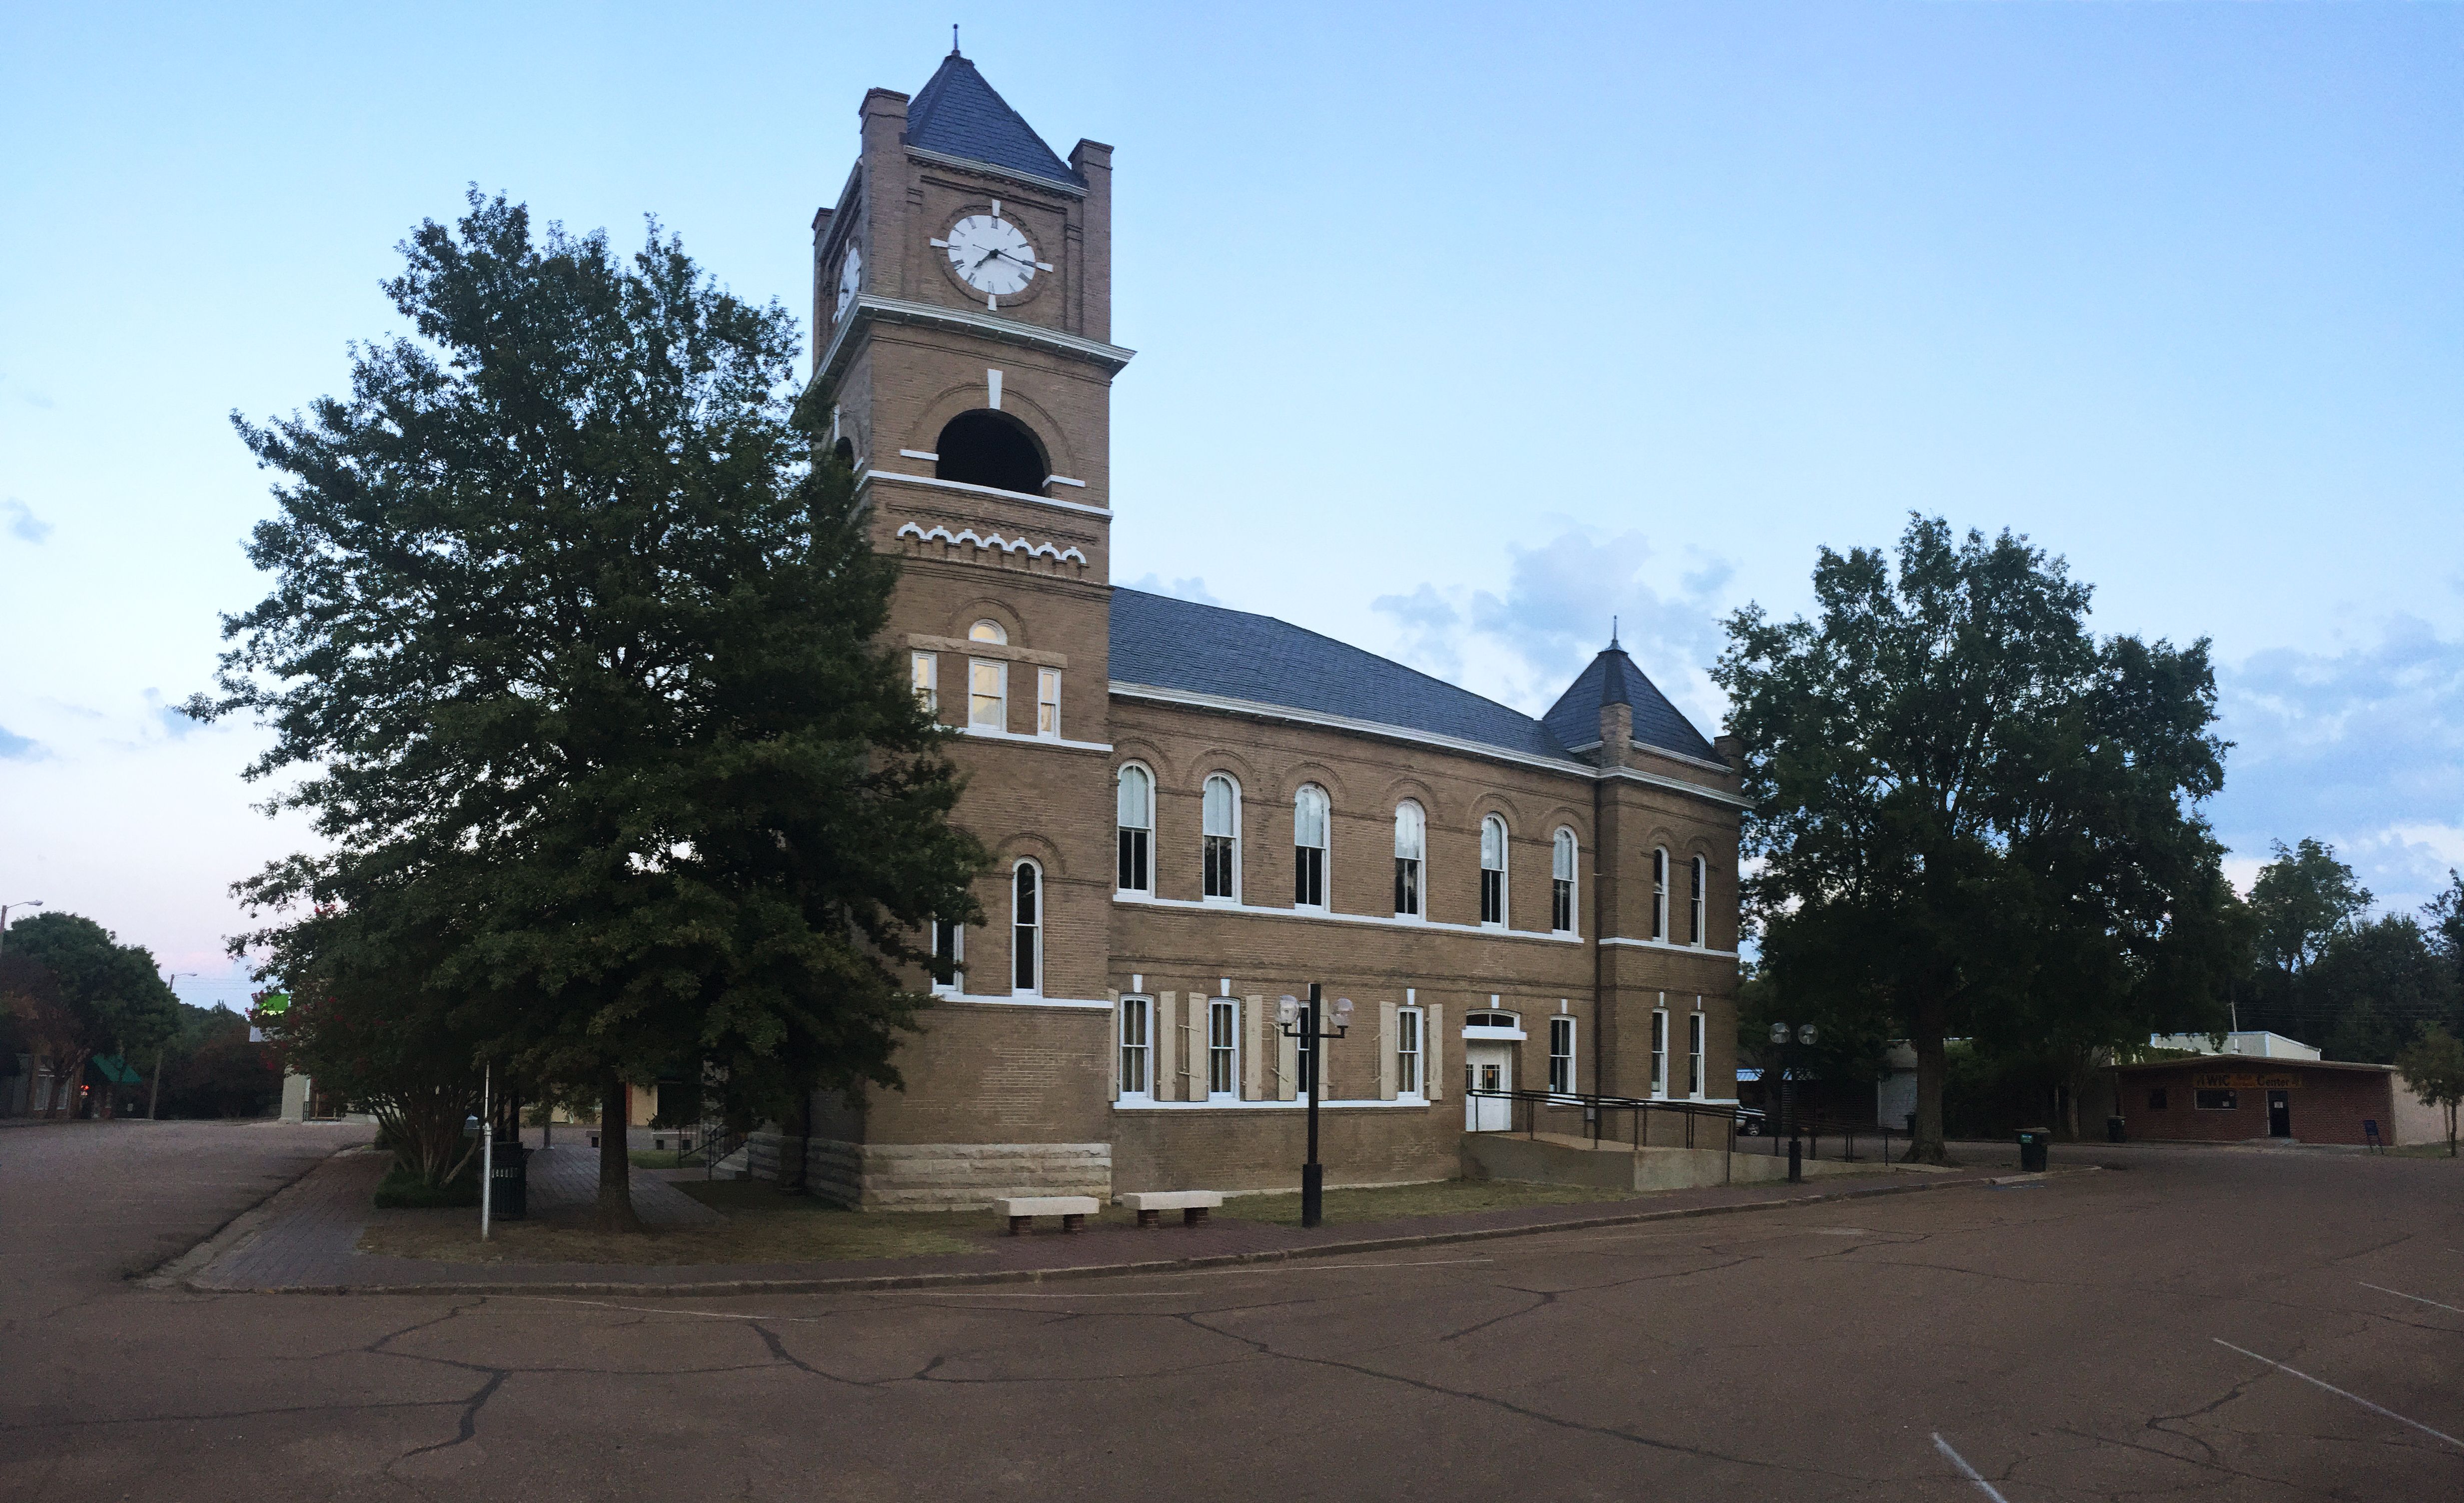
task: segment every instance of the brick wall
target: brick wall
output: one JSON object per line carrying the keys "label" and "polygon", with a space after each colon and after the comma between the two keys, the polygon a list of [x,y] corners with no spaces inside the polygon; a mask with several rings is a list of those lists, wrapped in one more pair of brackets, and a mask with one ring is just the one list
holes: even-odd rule
{"label": "brick wall", "polygon": [[[2377,1120],[2384,1142],[2394,1143],[2395,1125],[2389,1074],[2374,1071],[2303,1069],[2299,1061],[2209,1059],[2158,1070],[2132,1069],[2121,1075],[2121,1107],[2129,1136],[2142,1139],[2237,1143],[2268,1138],[2268,1089],[2261,1087],[2235,1087],[2236,1105],[2231,1110],[2197,1108],[2193,1077],[2216,1071],[2254,1075],[2288,1075],[2299,1082],[2287,1090],[2292,1139],[2302,1143],[2364,1144],[2364,1121]],[[2152,1093],[2162,1090],[2166,1105],[2151,1105]]]}

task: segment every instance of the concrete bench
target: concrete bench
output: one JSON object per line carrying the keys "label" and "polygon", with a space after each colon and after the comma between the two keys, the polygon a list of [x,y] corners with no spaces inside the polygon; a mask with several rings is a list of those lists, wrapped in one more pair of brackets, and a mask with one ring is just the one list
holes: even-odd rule
{"label": "concrete bench", "polygon": [[1098,1201],[1092,1196],[1045,1196],[1041,1197],[1012,1197],[996,1200],[997,1209],[1007,1218],[1010,1235],[1027,1232],[1034,1217],[1047,1215],[1060,1216],[1063,1232],[1083,1231],[1085,1219],[1099,1210]]}
{"label": "concrete bench", "polygon": [[1185,1226],[1198,1226],[1205,1223],[1209,1209],[1220,1207],[1224,1199],[1221,1192],[1207,1190],[1185,1190],[1163,1192],[1135,1192],[1120,1194],[1117,1198],[1120,1204],[1136,1212],[1138,1226],[1143,1228],[1158,1227],[1160,1211],[1181,1209]]}

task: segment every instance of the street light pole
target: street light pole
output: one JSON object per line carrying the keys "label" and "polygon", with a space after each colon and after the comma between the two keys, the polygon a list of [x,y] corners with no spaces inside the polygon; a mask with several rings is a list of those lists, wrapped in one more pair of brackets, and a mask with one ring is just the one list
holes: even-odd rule
{"label": "street light pole", "polygon": [[44,905],[40,900],[27,900],[0,905],[0,948],[5,948],[5,938],[8,926],[8,915],[11,908],[20,907],[40,907]]}
{"label": "street light pole", "polygon": [[1816,1041],[1818,1031],[1815,1025],[1809,1023],[1793,1027],[1785,1022],[1774,1022],[1770,1029],[1770,1039],[1781,1048],[1781,1079],[1780,1105],[1790,1138],[1789,1160],[1789,1183],[1802,1183],[1802,1145],[1799,1138],[1795,1100],[1797,1050],[1799,1045],[1811,1046]]}
{"label": "street light pole", "polygon": [[1299,1039],[1305,1044],[1302,1086],[1307,1090],[1307,1158],[1303,1169],[1302,1224],[1305,1229],[1317,1228],[1322,1222],[1323,1166],[1319,1161],[1319,1100],[1322,1094],[1324,1043],[1347,1035],[1353,1004],[1349,997],[1336,999],[1334,1029],[1325,1029],[1321,984],[1309,983],[1307,1008],[1295,997],[1287,993],[1278,1002],[1278,1033]]}

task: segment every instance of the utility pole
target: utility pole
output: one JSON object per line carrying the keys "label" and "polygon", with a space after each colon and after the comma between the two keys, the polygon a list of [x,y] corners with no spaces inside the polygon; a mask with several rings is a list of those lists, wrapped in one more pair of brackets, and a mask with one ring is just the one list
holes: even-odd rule
{"label": "utility pole", "polygon": [[[165,1052],[165,1045],[158,1044],[157,1059],[153,1074],[152,1087],[149,1096],[148,1121],[158,1121],[159,1095]],[[185,977],[195,977],[201,973],[191,972],[172,972],[165,974],[165,986],[173,990],[176,1002],[176,980]]]}
{"label": "utility pole", "polygon": [[40,907],[44,905],[40,900],[27,900],[0,905],[0,948],[5,948],[5,938],[8,926],[8,915],[11,909],[16,907]]}

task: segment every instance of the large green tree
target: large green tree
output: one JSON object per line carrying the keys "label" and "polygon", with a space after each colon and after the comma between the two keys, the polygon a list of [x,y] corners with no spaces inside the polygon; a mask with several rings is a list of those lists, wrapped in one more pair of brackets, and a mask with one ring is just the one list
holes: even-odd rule
{"label": "large green tree", "polygon": [[[933,916],[971,920],[982,850],[947,820],[960,789],[934,724],[881,643],[895,564],[871,549],[851,480],[792,404],[797,332],[786,313],[726,294],[658,229],[629,260],[599,234],[535,233],[525,208],[474,193],[457,224],[420,226],[387,292],[415,335],[357,349],[350,393],[263,426],[234,419],[261,464],[284,476],[249,555],[277,578],[264,602],[229,621],[221,697],[192,702],[192,714],[258,713],[276,735],[253,775],[302,774],[278,801],[311,811],[327,848],[274,865],[239,890],[265,911],[327,904],[437,942],[422,988],[476,1003],[476,1055],[542,1081],[595,1084],[608,1122],[621,1122],[624,1089],[687,1058],[714,1061],[742,1105],[781,1110],[811,1084],[896,1083],[892,1045],[926,1001],[900,981]],[[623,1134],[607,1132],[601,1165],[601,1224],[632,1227]]]}
{"label": "large green tree", "polygon": [[2220,868],[2221,851],[2195,807],[2221,785],[2223,745],[2211,734],[2215,693],[2204,641],[2183,649],[2123,636],[2098,641],[2086,626],[2090,592],[2061,563],[2015,535],[1956,537],[1942,520],[1913,517],[1892,561],[1881,550],[1821,551],[1814,575],[1815,615],[1779,622],[1756,606],[1736,613],[1715,676],[1731,700],[1730,729],[1744,744],[1745,855],[1758,864],[1745,894],[1771,986],[1839,1014],[1865,1012],[1912,1043],[1918,1059],[1918,1157],[1941,1162],[1945,1040],[1953,1035],[2064,1051],[2080,1059],[2157,1027],[2211,1027],[2234,967],[2240,917]]}
{"label": "large green tree", "polygon": [[[146,947],[122,944],[98,922],[76,914],[55,910],[30,916],[9,926],[5,953],[44,969],[54,981],[61,1024],[58,1063],[72,1088],[49,1115],[74,1110],[76,1083],[81,1079],[86,1061],[97,1055],[147,1055],[173,1036],[179,1026],[178,1003]],[[103,1112],[108,1115],[110,1097],[105,1095]]]}

